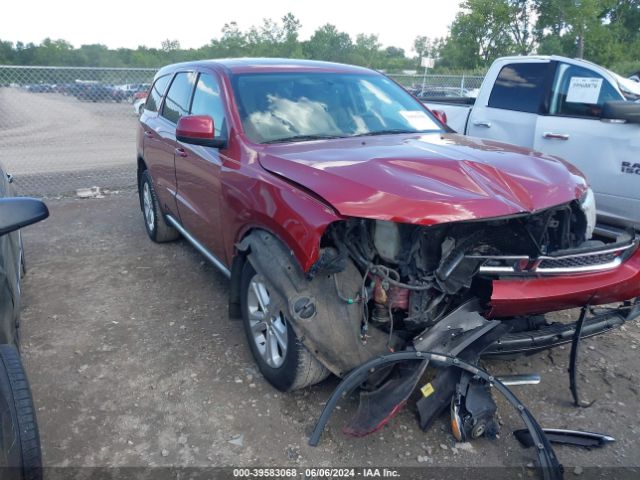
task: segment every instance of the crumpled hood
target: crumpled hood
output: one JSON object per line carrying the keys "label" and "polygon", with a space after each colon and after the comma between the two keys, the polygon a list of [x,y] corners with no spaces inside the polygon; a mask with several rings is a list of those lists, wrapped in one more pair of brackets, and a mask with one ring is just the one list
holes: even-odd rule
{"label": "crumpled hood", "polygon": [[579,171],[561,160],[514,146],[452,134],[417,134],[368,137],[277,145],[270,145],[257,155],[263,168],[309,189],[335,208],[341,215],[428,225],[447,222],[504,216],[525,212],[532,212],[571,201],[581,196],[586,188],[586,181]]}

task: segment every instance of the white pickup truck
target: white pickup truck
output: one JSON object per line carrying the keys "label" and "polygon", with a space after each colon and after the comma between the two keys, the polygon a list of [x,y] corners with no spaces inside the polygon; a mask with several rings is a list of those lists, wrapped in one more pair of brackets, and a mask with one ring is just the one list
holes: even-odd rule
{"label": "white pickup truck", "polygon": [[599,222],[615,226],[633,226],[640,230],[640,84],[620,76],[604,68],[589,62],[556,56],[502,57],[494,62],[483,82],[476,98],[431,98],[425,103],[431,110],[445,112],[449,127],[458,132],[476,137],[514,144],[563,158],[579,168],[587,177],[595,193]]}

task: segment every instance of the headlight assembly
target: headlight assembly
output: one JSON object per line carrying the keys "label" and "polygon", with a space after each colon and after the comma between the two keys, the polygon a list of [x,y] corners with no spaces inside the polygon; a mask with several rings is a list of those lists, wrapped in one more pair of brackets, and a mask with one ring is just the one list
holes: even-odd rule
{"label": "headlight assembly", "polygon": [[591,188],[588,188],[583,196],[580,201],[581,208],[585,215],[587,223],[586,234],[586,238],[587,240],[591,239],[596,223],[596,205],[595,196]]}

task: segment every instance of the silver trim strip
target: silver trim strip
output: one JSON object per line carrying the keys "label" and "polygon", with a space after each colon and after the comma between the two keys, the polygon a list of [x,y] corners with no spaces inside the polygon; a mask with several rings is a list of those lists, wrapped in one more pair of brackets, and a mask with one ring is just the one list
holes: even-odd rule
{"label": "silver trim strip", "polygon": [[229,279],[231,276],[231,271],[223,264],[221,260],[212,253],[192,236],[175,218],[167,214],[165,217],[169,223],[181,233],[192,245],[195,248],[221,272]]}
{"label": "silver trim strip", "polygon": [[508,375],[498,376],[496,378],[501,381],[505,385],[509,386],[528,385],[536,385],[540,383],[541,379],[540,374],[516,374],[512,375]]}
{"label": "silver trim strip", "polygon": [[566,273],[575,273],[598,272],[618,268],[622,263],[621,257],[617,257],[610,262],[605,263],[601,264],[597,264],[588,266],[568,267],[544,268],[539,268],[534,272],[543,274],[548,273],[555,273],[559,274]]}
{"label": "silver trim strip", "polygon": [[556,261],[622,252],[633,252],[639,246],[637,237],[634,241],[627,245],[595,251],[570,254],[559,256],[541,256],[534,259],[526,256],[492,256],[470,255],[466,258],[482,260],[495,260],[516,262],[523,261],[534,264],[527,269],[518,270],[515,265],[511,266],[489,266],[483,265],[479,267],[479,272],[484,274],[527,275],[544,274],[548,275],[561,274],[584,273],[595,273],[615,269],[619,267],[628,256],[623,253],[607,263],[570,267],[538,267],[543,261]]}

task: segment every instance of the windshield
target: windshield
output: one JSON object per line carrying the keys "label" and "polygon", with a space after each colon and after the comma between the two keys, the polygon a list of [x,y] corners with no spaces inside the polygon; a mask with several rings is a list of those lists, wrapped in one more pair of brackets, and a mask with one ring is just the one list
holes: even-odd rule
{"label": "windshield", "polygon": [[411,133],[441,131],[441,126],[422,105],[403,89],[388,78],[374,74],[353,74],[297,72],[293,73],[278,73],[242,74],[234,75],[232,80],[235,97],[245,133],[250,140],[257,143],[271,143],[394,133]]}

